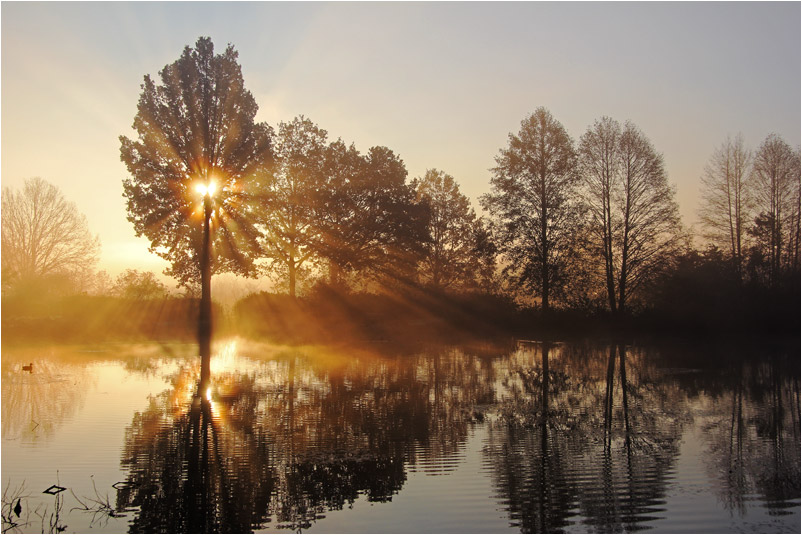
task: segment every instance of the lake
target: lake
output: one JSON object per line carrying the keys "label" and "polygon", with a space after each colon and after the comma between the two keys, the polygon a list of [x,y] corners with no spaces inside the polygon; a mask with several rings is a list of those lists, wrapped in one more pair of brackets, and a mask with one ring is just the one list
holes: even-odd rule
{"label": "lake", "polygon": [[389,347],[290,347],[234,338],[214,344],[211,388],[199,393],[197,348],[192,345],[151,343],[92,346],[8,346],[2,353],[2,471],[4,532],[434,532],[800,532],[800,340],[785,343],[645,343],[512,341],[469,347],[431,345],[401,352]]}

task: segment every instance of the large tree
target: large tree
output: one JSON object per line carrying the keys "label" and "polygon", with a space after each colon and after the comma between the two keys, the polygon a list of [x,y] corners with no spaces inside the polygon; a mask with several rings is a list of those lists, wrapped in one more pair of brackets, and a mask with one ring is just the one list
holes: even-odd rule
{"label": "large tree", "polygon": [[674,190],[669,184],[662,155],[657,152],[648,138],[633,123],[627,122],[623,128],[620,145],[621,171],[621,188],[618,204],[621,226],[619,238],[618,289],[618,310],[623,312],[634,295],[659,272],[667,266],[667,262],[684,244],[678,208]]}
{"label": "large tree", "polygon": [[617,191],[620,187],[621,158],[619,153],[621,138],[621,128],[618,122],[608,117],[603,117],[592,125],[581,138],[578,151],[583,197],[587,207],[590,222],[589,231],[592,235],[590,249],[604,260],[604,279],[608,303],[611,311],[616,312],[617,303],[614,237],[619,231],[620,223],[615,207]]}
{"label": "large tree", "polygon": [[302,115],[289,122],[280,122],[275,142],[275,158],[269,182],[263,193],[262,209],[258,218],[264,235],[264,250],[270,261],[270,269],[288,282],[289,295],[295,296],[298,274],[308,262],[314,258],[321,228],[316,207],[320,191],[325,184],[324,166],[327,144],[327,132]]}
{"label": "large tree", "polygon": [[492,169],[491,192],[482,198],[482,205],[491,213],[497,232],[497,243],[506,260],[505,272],[512,275],[521,287],[533,292],[541,300],[542,310],[549,311],[553,297],[561,293],[574,249],[573,242],[579,215],[574,199],[577,182],[576,157],[572,141],[562,125],[542,106],[523,120],[518,134],[509,134],[509,146],[502,149],[496,159],[497,166]]}
{"label": "large tree", "polygon": [[757,217],[752,232],[758,239],[758,246],[768,263],[769,284],[775,285],[782,273],[799,268],[800,202],[800,151],[795,151],[781,138],[775,134],[770,134],[764,141],[756,152],[750,178],[755,197]]}
{"label": "large tree", "polygon": [[229,271],[248,275],[254,272],[253,260],[258,249],[258,232],[254,224],[249,195],[253,185],[264,172],[271,158],[271,130],[267,124],[254,122],[258,107],[251,93],[245,88],[237,53],[230,44],[222,54],[215,54],[212,39],[200,37],[193,48],[187,46],[178,60],[161,69],[158,84],[149,75],[145,76],[133,126],[138,136],[134,140],[121,135],[121,158],[132,176],[123,182],[129,219],[133,224],[137,235],[147,237],[151,243],[151,250],[172,263],[167,272],[185,286],[201,284],[199,335],[203,359],[202,382],[206,377],[208,359],[204,356],[211,340],[211,273]]}
{"label": "large tree", "polygon": [[646,136],[633,123],[627,122],[622,126],[615,120],[605,117],[593,124],[581,138],[579,150],[584,199],[589,209],[591,233],[596,244],[593,248],[604,262],[606,288],[609,307],[612,312],[624,312],[634,296],[681,243],[680,220],[673,190],[668,182],[663,160]]}
{"label": "large tree", "polygon": [[428,169],[422,178],[413,181],[419,202],[425,202],[429,209],[428,239],[424,245],[424,253],[420,266],[420,273],[423,279],[438,288],[451,288],[469,285],[481,267],[481,259],[478,252],[482,229],[468,198],[460,192],[458,184],[452,176],[436,169]]}
{"label": "large tree", "polygon": [[734,140],[729,137],[712,155],[702,178],[702,192],[699,216],[705,230],[705,236],[717,246],[728,252],[738,281],[742,281],[748,223],[751,218],[752,193],[749,187],[749,175],[752,157],[751,153],[744,145],[743,137],[739,134]]}
{"label": "large tree", "polygon": [[37,177],[26,180],[20,192],[5,186],[2,191],[2,276],[4,290],[24,279],[38,280],[53,276],[72,277],[92,267],[96,263],[100,245],[99,238],[90,234],[85,216],[79,213],[74,203],[67,201],[59,188]]}

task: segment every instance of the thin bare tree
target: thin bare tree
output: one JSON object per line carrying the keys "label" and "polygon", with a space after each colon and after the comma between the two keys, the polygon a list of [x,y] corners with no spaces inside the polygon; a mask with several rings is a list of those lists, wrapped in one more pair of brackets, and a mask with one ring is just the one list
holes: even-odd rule
{"label": "thin bare tree", "polygon": [[756,226],[765,227],[764,231],[755,230],[752,234],[764,236],[762,243],[758,243],[769,263],[769,284],[775,284],[783,271],[799,264],[799,219],[800,159],[799,152],[794,150],[781,138],[775,134],[770,134],[764,141],[756,153],[750,179],[755,193],[756,203],[756,211],[759,215],[756,219]]}
{"label": "thin bare tree", "polygon": [[744,255],[746,249],[747,225],[751,218],[752,196],[748,181],[752,158],[751,152],[745,147],[742,135],[738,134],[735,139],[729,138],[712,154],[702,177],[701,205],[698,213],[705,230],[704,236],[723,250],[729,253],[737,279],[740,283],[743,277]]}
{"label": "thin bare tree", "polygon": [[617,186],[620,170],[619,146],[621,137],[621,128],[618,122],[608,117],[603,117],[593,124],[580,139],[579,154],[579,163],[581,172],[584,199],[587,206],[591,223],[589,227],[596,244],[595,250],[604,260],[606,287],[609,307],[614,314],[617,308],[615,272],[614,231],[618,232],[619,223],[613,214],[614,190]]}
{"label": "thin bare tree", "polygon": [[623,312],[632,295],[652,276],[660,272],[668,255],[677,249],[682,243],[681,225],[674,189],[669,185],[662,155],[658,153],[645,135],[633,123],[627,122],[624,126],[621,139],[621,166],[622,190],[618,208],[621,215],[620,256],[618,294],[618,308]]}

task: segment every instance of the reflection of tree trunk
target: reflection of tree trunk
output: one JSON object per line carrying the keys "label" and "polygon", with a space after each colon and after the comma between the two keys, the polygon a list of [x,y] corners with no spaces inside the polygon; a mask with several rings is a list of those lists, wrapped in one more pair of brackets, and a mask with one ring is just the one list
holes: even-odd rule
{"label": "reflection of tree trunk", "polygon": [[788,393],[788,407],[791,411],[791,427],[794,432],[794,441],[799,444],[799,376],[798,376],[791,379],[791,387]]}
{"label": "reflection of tree trunk", "polygon": [[613,394],[614,382],[615,354],[615,345],[611,344],[610,349],[606,381],[606,388],[604,406],[604,450],[609,453],[611,445],[612,419]]}
{"label": "reflection of tree trunk", "polygon": [[545,426],[547,418],[548,410],[549,371],[549,362],[548,360],[550,348],[550,344],[544,342],[542,346],[542,371],[543,375],[542,394],[542,421]]}
{"label": "reflection of tree trunk", "polygon": [[293,356],[290,361],[288,375],[288,407],[286,429],[289,445],[288,443],[290,463],[294,463],[295,459],[295,450],[294,439],[295,435],[294,431],[295,427],[295,413],[294,409],[295,387],[295,368],[296,366],[295,357]]}
{"label": "reflection of tree trunk", "polygon": [[742,410],[743,396],[743,388],[740,381],[733,390],[733,397],[730,436],[730,446],[729,450],[730,458],[730,468],[735,464],[739,469],[742,465],[743,430],[743,414]]}
{"label": "reflection of tree trunk", "polygon": [[619,344],[618,348],[620,360],[620,375],[622,394],[622,400],[623,416],[625,427],[625,443],[627,451],[628,462],[630,461],[631,455],[631,432],[630,427],[628,405],[626,367],[626,353],[623,344]]}
{"label": "reflection of tree trunk", "polygon": [[770,367],[771,407],[771,417],[770,434],[773,446],[775,470],[775,474],[781,474],[784,463],[783,424],[782,381],[777,372],[776,366],[773,362]]}
{"label": "reflection of tree trunk", "polygon": [[[217,469],[219,476],[225,478],[225,471],[222,466],[215,428],[211,413],[211,405],[205,395],[196,395],[189,413],[189,422],[187,433],[186,483],[183,488],[188,532],[199,533],[209,533],[219,529],[218,522],[225,521],[228,502],[215,488],[215,478],[213,472]],[[223,481],[222,488],[228,488]]]}
{"label": "reflection of tree trunk", "polygon": [[635,484],[635,474],[633,473],[631,431],[629,417],[628,394],[628,385],[626,373],[626,352],[623,344],[618,344],[621,389],[622,391],[622,405],[625,436],[625,442],[627,466],[627,478],[629,491],[626,497],[624,515],[627,518],[632,518],[635,514],[638,499]]}
{"label": "reflection of tree trunk", "polygon": [[203,239],[201,259],[201,296],[198,331],[199,349],[201,360],[201,385],[204,391],[210,380],[210,371],[212,316],[211,309],[211,262],[210,239],[211,199],[208,193],[204,198],[204,218]]}
{"label": "reflection of tree trunk", "polygon": [[541,472],[539,492],[540,496],[538,501],[539,507],[539,517],[540,523],[538,531],[543,534],[551,530],[548,520],[549,512],[547,508],[549,501],[549,497],[550,485],[554,482],[550,481],[549,464],[548,432],[549,388],[549,365],[548,358],[551,344],[544,342],[542,346],[542,366],[543,374],[542,389],[541,440]]}

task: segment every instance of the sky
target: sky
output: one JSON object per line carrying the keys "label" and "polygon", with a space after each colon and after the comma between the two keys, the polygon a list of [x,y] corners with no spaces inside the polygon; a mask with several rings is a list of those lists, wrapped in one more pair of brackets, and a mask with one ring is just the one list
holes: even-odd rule
{"label": "sky", "polygon": [[119,2],[55,3],[3,2],[0,8],[1,49],[0,181],[3,187],[19,188],[26,178],[39,176],[59,187],[87,218],[91,230],[103,243],[98,267],[113,276],[128,268],[162,271],[168,264],[149,251],[146,238],[137,238],[127,218],[121,183],[128,173],[120,160],[120,135],[135,136],[132,125],[144,75],[155,75],[202,35],[211,37],[219,53],[231,42],[239,53],[245,84],[261,107],[256,119],[274,126],[302,114],[363,152],[375,144],[389,147],[404,160],[411,179],[434,167],[453,175],[479,212],[478,198],[488,191],[494,159],[527,114],[544,105],[576,141],[595,120],[604,116],[637,124],[663,156],[686,226],[696,223],[700,178],[713,151],[731,135],[742,133],[747,145],[755,150],[769,133],[777,133],[794,147],[800,146],[800,2],[675,3],[537,2],[350,3],[283,2]]}

